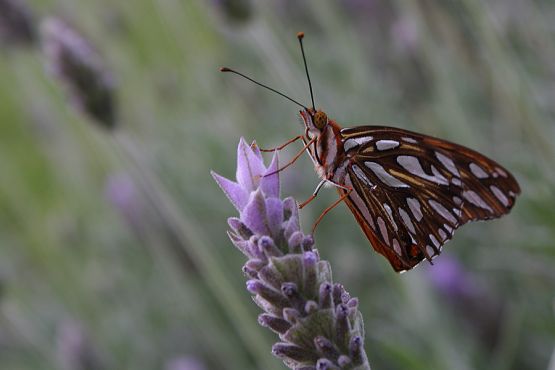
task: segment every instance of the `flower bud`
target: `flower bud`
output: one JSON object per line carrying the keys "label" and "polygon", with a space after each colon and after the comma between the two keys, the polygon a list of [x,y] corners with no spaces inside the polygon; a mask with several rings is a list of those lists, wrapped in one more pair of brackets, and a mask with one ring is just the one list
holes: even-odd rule
{"label": "flower bud", "polygon": [[0,0],[0,45],[18,45],[33,44],[36,39],[36,31],[33,16],[23,0]]}
{"label": "flower bud", "polygon": [[65,22],[56,18],[48,18],[41,25],[42,45],[46,60],[47,68],[65,88],[69,96],[70,103],[78,110],[106,129],[113,129],[116,123],[115,110],[114,83],[112,76],[104,66],[100,56],[88,41]]}

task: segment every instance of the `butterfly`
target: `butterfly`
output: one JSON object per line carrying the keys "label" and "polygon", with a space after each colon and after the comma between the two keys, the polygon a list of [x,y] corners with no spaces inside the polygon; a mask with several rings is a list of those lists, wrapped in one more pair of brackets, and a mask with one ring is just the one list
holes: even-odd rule
{"label": "butterfly", "polygon": [[424,260],[430,261],[441,253],[443,245],[451,239],[455,230],[470,221],[498,218],[510,212],[521,189],[511,173],[496,162],[473,150],[448,141],[398,128],[379,126],[361,126],[350,128],[343,128],[323,111],[316,109],[302,40],[305,34],[299,32],[298,36],[312,101],[312,107],[307,107],[285,95],[238,72],[227,68],[221,68],[222,72],[233,72],[294,102],[304,108],[299,112],[305,129],[303,134],[275,149],[280,149],[299,139],[304,142],[304,148],[283,169],[289,166],[304,152],[308,153],[321,180],[312,196],[300,206],[301,208],[314,199],[324,184],[332,184],[337,188],[340,198],[323,212],[316,222],[315,227],[326,213],[341,202],[345,202],[376,252],[383,254],[396,272],[408,271]]}

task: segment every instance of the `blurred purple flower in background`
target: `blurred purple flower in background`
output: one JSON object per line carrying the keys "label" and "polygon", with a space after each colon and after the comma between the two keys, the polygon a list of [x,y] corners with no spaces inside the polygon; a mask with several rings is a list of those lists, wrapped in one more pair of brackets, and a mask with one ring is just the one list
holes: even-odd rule
{"label": "blurred purple flower in background", "polygon": [[251,0],[210,0],[216,8],[228,21],[236,23],[243,23],[249,20],[252,16],[253,9],[252,8]]}
{"label": "blurred purple flower in background", "polygon": [[390,29],[392,42],[395,49],[402,54],[411,54],[416,52],[420,41],[418,26],[415,18],[408,16],[401,16],[395,20]]}
{"label": "blurred purple flower in background", "polygon": [[467,326],[475,331],[477,335],[490,349],[494,348],[499,339],[500,329],[502,323],[504,307],[502,303],[493,293],[488,290],[487,286],[476,279],[454,258],[447,256],[443,256],[442,260],[434,264],[433,268],[427,268],[429,280],[441,297],[445,299],[455,313],[467,322]]}
{"label": "blurred purple flower in background", "polygon": [[343,0],[343,5],[350,10],[356,13],[366,13],[366,15],[377,12],[379,8],[379,2],[375,0]]}
{"label": "blurred purple flower in background", "polygon": [[106,181],[104,193],[106,198],[137,237],[154,250],[158,246],[163,245],[167,246],[188,274],[197,274],[198,270],[196,265],[184,246],[184,242],[176,230],[168,220],[168,215],[161,213],[161,205],[156,199],[148,198],[159,190],[155,188],[146,189],[144,178],[141,186],[140,179],[136,178],[125,172],[119,172],[110,175]]}
{"label": "blurred purple flower in background", "polygon": [[139,197],[138,190],[131,176],[125,173],[116,173],[109,176],[106,182],[105,195],[109,202],[118,210],[125,220],[127,222],[134,227],[138,227],[142,211],[142,206]]}
{"label": "blurred purple flower in background", "polygon": [[470,297],[476,293],[479,289],[466,273],[460,263],[455,259],[449,256],[444,256],[440,263],[436,263],[433,268],[428,268],[428,275],[433,285],[440,294],[450,299],[458,299],[461,297]]}
{"label": "blurred purple flower in background", "polygon": [[106,68],[98,53],[89,42],[67,23],[57,18],[50,18],[42,21],[41,28],[42,43],[48,69],[68,91],[70,101],[77,110],[87,115],[103,127],[109,129],[114,128],[116,123],[115,110],[114,80],[111,74]]}
{"label": "blurred purple flower in background", "polygon": [[232,231],[228,233],[233,243],[249,259],[242,269],[248,278],[246,289],[254,295],[254,300],[263,311],[258,321],[278,334],[281,341],[273,345],[272,352],[292,369],[370,369],[363,346],[364,332],[361,314],[358,310],[358,300],[350,296],[341,285],[333,282],[329,263],[320,259],[318,251],[313,248],[313,238],[300,232],[298,206],[293,198],[279,199],[280,187],[278,172],[278,157],[276,152],[268,168],[264,165],[261,153],[254,143],[250,146],[241,138],[238,148],[236,183],[215,173],[211,174],[240,214],[239,218],[231,217],[228,221]]}
{"label": "blurred purple flower in background", "polygon": [[0,0],[0,46],[7,45],[20,45],[33,44],[36,40],[36,32],[34,18],[25,2],[22,0]]}
{"label": "blurred purple flower in background", "polygon": [[104,369],[96,352],[89,340],[82,326],[78,323],[71,319],[66,319],[58,326],[57,341],[57,355],[61,370],[99,370]]}
{"label": "blurred purple flower in background", "polygon": [[170,360],[166,365],[165,370],[205,370],[207,369],[204,365],[202,361],[201,361],[195,357],[189,356],[180,357]]}

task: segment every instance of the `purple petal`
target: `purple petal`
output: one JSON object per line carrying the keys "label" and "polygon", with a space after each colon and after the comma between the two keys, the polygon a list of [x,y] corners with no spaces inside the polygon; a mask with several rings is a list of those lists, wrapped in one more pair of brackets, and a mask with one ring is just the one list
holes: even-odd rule
{"label": "purple petal", "polygon": [[264,237],[261,237],[258,243],[259,244],[259,248],[268,258],[272,257],[276,257],[283,256],[283,252],[277,247],[271,237],[267,236],[262,236]]}
{"label": "purple petal", "polygon": [[359,337],[358,335],[353,337],[350,341],[349,346],[350,357],[353,361],[356,364],[361,363],[363,362],[366,355],[365,355],[363,347],[363,340],[360,335]]}
{"label": "purple petal", "polygon": [[285,320],[292,324],[296,324],[301,317],[300,313],[297,309],[288,307],[283,309],[283,316]]}
{"label": "purple petal", "polygon": [[286,212],[284,213],[290,213],[289,221],[291,229],[294,231],[300,230],[298,207],[298,206],[295,200],[291,197],[288,197],[283,200],[284,209]]}
{"label": "purple petal", "polygon": [[258,259],[249,259],[245,264],[245,268],[256,271],[257,272],[267,264],[263,261]]}
{"label": "purple petal", "polygon": [[331,295],[332,291],[332,285],[328,282],[327,281],[320,284],[319,293],[319,304],[322,309],[326,309],[331,308],[333,304]]}
{"label": "purple petal", "polygon": [[321,370],[329,370],[337,368],[333,363],[333,362],[325,358],[320,358],[319,360],[318,358],[316,365],[316,369]]}
{"label": "purple petal", "polygon": [[[278,161],[278,155],[276,150],[273,157],[271,164],[265,172],[260,182],[260,187],[266,196],[267,197],[274,197],[278,198],[280,192],[279,173],[275,171],[279,170]],[[267,175],[272,173],[272,175]]]}
{"label": "purple petal", "polygon": [[283,204],[281,200],[277,198],[270,198],[266,200],[266,208],[268,225],[271,231],[274,236],[278,235],[283,222]]}
{"label": "purple petal", "polygon": [[337,361],[338,365],[342,368],[346,368],[352,362],[350,358],[348,356],[344,355],[340,355]]}
{"label": "purple petal", "polygon": [[305,236],[301,244],[303,251],[311,251],[314,244],[314,239],[312,235],[305,235]]}
{"label": "purple petal", "polygon": [[316,302],[312,300],[308,300],[305,305],[304,309],[307,314],[309,314],[313,313],[317,311],[319,307],[317,303]]}
{"label": "purple petal", "polygon": [[231,217],[226,221],[228,221],[228,225],[235,231],[239,230],[244,227],[246,227],[242,222],[241,220],[235,217]]}
{"label": "purple petal", "polygon": [[266,171],[265,167],[261,158],[256,155],[255,153],[245,141],[241,138],[238,146],[237,161],[237,170],[236,175],[237,181],[245,191],[250,192],[255,190],[258,186],[261,177]]}
{"label": "purple petal", "polygon": [[241,219],[249,229],[256,233],[264,235],[268,235],[270,231],[267,224],[266,213],[266,205],[265,200],[259,188],[255,192],[251,193],[251,196],[249,202],[241,213]]}
{"label": "purple petal", "polygon": [[259,324],[265,327],[268,327],[277,333],[282,334],[291,328],[291,324],[279,317],[269,314],[261,314],[258,318]]}
{"label": "purple petal", "polygon": [[260,283],[260,281],[252,279],[246,282],[246,287],[249,292],[253,294],[258,294],[258,293],[262,288],[262,283]]}
{"label": "purple petal", "polygon": [[236,209],[240,212],[244,209],[248,201],[249,194],[241,186],[241,185],[226,178],[212,171],[211,172],[214,179]]}
{"label": "purple petal", "polygon": [[[300,246],[300,245],[304,238],[304,236],[301,231],[296,231],[292,233],[292,234],[288,239],[288,244],[290,248],[291,249],[295,249]],[[310,253],[312,252],[308,252],[306,253]]]}
{"label": "purple petal", "polygon": [[[248,257],[248,253],[247,248],[248,242],[243,240],[235,240],[230,236],[231,240],[235,247]],[[230,231],[229,233],[228,231],[228,235],[230,235]]]}
{"label": "purple petal", "polygon": [[260,149],[257,144],[255,140],[251,143],[251,146],[250,146],[253,151],[254,154],[262,161],[263,161],[263,158]]}

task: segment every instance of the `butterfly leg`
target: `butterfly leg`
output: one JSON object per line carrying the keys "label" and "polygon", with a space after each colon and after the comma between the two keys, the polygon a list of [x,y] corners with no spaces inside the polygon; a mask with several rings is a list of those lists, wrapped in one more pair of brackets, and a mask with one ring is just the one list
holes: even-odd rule
{"label": "butterfly leg", "polygon": [[306,138],[304,137],[302,137],[302,140],[305,146],[305,149],[311,160],[316,167],[318,164],[316,160],[313,156],[309,149],[309,145]]}
{"label": "butterfly leg", "polygon": [[259,148],[261,152],[272,152],[276,150],[281,150],[290,144],[295,142],[300,139],[303,139],[303,135],[299,135],[289,140],[281,145],[271,149],[265,149]]}
{"label": "butterfly leg", "polygon": [[295,155],[291,161],[284,166],[280,168],[277,170],[265,175],[266,176],[264,177],[273,175],[280,172],[285,169],[292,165],[305,151],[310,145],[315,142],[316,138],[316,137],[306,143],[304,147]]}
{"label": "butterfly leg", "polygon": [[331,205],[323,211],[314,224],[312,228],[312,233],[313,235],[318,225],[322,220],[327,213],[328,213],[339,204],[343,201],[350,195],[353,190],[353,188],[349,188],[344,186],[330,181],[333,184],[342,189],[346,190],[346,192],[337,200]]}
{"label": "butterfly leg", "polygon": [[315,199],[318,194],[318,193],[320,190],[329,180],[325,179],[318,184],[315,190],[311,196],[305,201],[300,204],[299,205],[299,209],[301,209],[305,207],[307,205],[314,199]]}
{"label": "butterfly leg", "polygon": [[348,191],[351,190],[351,189],[327,179],[323,179],[317,186],[315,190],[311,196],[305,201],[299,204],[299,209],[303,208],[307,205],[313,200],[315,199],[319,192],[322,187],[327,183],[329,183],[339,188],[341,188]]}

